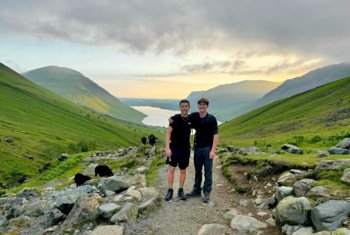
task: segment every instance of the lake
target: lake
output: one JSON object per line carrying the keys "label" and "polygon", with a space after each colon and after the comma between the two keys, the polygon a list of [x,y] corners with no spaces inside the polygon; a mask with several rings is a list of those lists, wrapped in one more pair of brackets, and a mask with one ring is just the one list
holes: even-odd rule
{"label": "lake", "polygon": [[130,106],[133,108],[147,115],[148,116],[143,119],[142,123],[146,125],[156,126],[167,127],[168,125],[168,121],[169,117],[175,114],[180,112],[180,111],[164,109],[159,108],[155,107],[145,106]]}
{"label": "lake", "polygon": [[[163,109],[155,107],[145,106],[130,106],[133,108],[147,115],[147,117],[143,119],[142,123],[146,125],[156,126],[167,127],[168,125],[168,118],[173,115],[180,112],[179,110],[177,111],[175,110]],[[222,123],[218,121],[219,126]]]}

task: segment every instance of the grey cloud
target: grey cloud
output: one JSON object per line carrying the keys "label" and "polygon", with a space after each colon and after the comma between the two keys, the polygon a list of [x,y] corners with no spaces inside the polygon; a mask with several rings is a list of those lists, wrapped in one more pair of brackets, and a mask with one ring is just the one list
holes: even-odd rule
{"label": "grey cloud", "polygon": [[237,75],[252,75],[267,74],[271,74],[283,71],[285,72],[287,71],[292,72],[298,70],[302,68],[306,69],[307,68],[313,68],[318,61],[311,63],[310,64],[310,60],[305,60],[301,59],[297,60],[286,59],[281,62],[278,62],[274,64],[267,66],[256,67],[252,68],[246,61],[242,60],[213,61],[196,64],[186,65],[181,68],[181,70],[186,72],[193,73],[227,73]]}
{"label": "grey cloud", "polygon": [[[53,38],[94,45],[114,47],[120,50],[131,51],[141,53],[147,51],[158,53],[169,51],[176,53],[185,53],[193,49],[219,48],[223,50],[228,49],[240,51],[242,46],[261,48],[265,50],[292,51],[317,55],[340,60],[350,59],[347,53],[350,49],[350,30],[348,26],[350,4],[349,0],[338,0],[334,1],[324,0],[297,0],[291,1],[269,0],[262,1],[244,0],[223,0],[219,1],[205,0],[195,0],[191,1],[181,0],[153,0],[141,1],[137,0],[119,1],[106,0],[102,1],[82,0],[69,1],[59,0],[46,1],[40,0],[24,1],[20,0],[1,2],[0,13],[0,33],[22,35],[43,38]],[[205,66],[214,66],[210,64]]]}

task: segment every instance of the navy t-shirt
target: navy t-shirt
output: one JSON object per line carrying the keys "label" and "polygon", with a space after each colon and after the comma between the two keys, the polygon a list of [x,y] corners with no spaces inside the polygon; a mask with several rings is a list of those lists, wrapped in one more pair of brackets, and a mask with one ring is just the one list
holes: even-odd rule
{"label": "navy t-shirt", "polygon": [[213,143],[213,136],[218,133],[218,127],[216,118],[212,115],[208,113],[205,117],[201,118],[198,111],[193,113],[191,113],[191,126],[196,130],[195,139],[195,147],[212,147]]}
{"label": "navy t-shirt", "polygon": [[180,148],[186,148],[186,149],[190,147],[190,136],[191,128],[190,115],[186,118],[183,117],[179,114],[177,114],[171,117],[173,121],[171,124],[168,124],[173,128],[170,139],[171,141],[171,146],[174,146]]}

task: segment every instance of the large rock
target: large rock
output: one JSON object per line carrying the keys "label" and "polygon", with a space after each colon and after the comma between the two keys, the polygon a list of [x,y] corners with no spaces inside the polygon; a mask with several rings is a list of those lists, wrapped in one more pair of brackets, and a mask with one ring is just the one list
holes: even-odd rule
{"label": "large rock", "polygon": [[227,232],[230,232],[229,228],[227,226],[219,224],[204,224],[200,229],[198,233],[198,235],[206,235],[223,234],[227,234]]}
{"label": "large rock", "polygon": [[293,189],[294,193],[297,197],[305,196],[309,191],[312,187],[311,188],[311,183],[315,180],[309,179],[304,179],[299,181],[298,181],[293,185]]}
{"label": "large rock", "polygon": [[320,161],[318,165],[316,166],[315,171],[326,170],[339,170],[345,166],[350,166],[350,159],[342,159],[340,160],[324,160]]}
{"label": "large rock", "polygon": [[313,235],[314,233],[313,234],[313,229],[311,227],[305,228],[306,227],[302,228],[292,233],[292,235]]}
{"label": "large rock", "polygon": [[290,196],[288,196],[280,201],[276,208],[276,216],[279,222],[283,224],[298,225],[306,224],[308,220],[308,214],[311,209],[311,207],[310,203],[307,198],[303,197],[299,197],[297,198]]}
{"label": "large rock", "polygon": [[345,169],[341,178],[340,179],[341,181],[347,184],[350,184],[350,168],[346,168],[348,169]]}
{"label": "large rock", "polygon": [[258,229],[266,228],[267,226],[267,224],[259,221],[252,217],[248,216],[240,215],[236,215],[232,220],[230,226],[231,224],[231,228],[240,234],[250,234],[257,233]]}
{"label": "large rock", "polygon": [[55,207],[65,214],[68,215],[70,211],[80,196],[85,195],[86,195],[95,191],[96,189],[93,187],[89,185],[83,185],[83,186],[76,188],[72,189],[68,189],[60,192],[60,193],[57,197],[54,203],[54,207]]}
{"label": "large rock", "polygon": [[342,149],[346,149],[349,150],[350,148],[350,138],[346,138],[344,139],[339,143],[335,146]]}
{"label": "large rock", "polygon": [[331,154],[341,154],[339,155],[349,154],[349,150],[347,149],[345,149],[334,147],[331,148],[327,151]]}
{"label": "large rock", "polygon": [[327,188],[321,186],[316,186],[312,188],[311,188],[307,194],[305,195],[309,197],[311,196],[322,197],[330,198],[329,191]]}
{"label": "large rock", "polygon": [[281,186],[276,188],[276,198],[279,202],[280,201],[284,198],[288,196],[294,195],[293,194],[293,189],[294,188],[285,186]]}
{"label": "large rock", "polygon": [[122,210],[117,213],[111,218],[110,222],[114,224],[118,223],[125,222],[132,224],[136,223],[137,221],[138,211],[138,207],[136,204],[129,202],[127,202],[122,209]]}
{"label": "large rock", "polygon": [[277,181],[277,184],[280,186],[291,186],[296,182],[296,178],[295,174],[288,172],[286,172],[282,174]]}
{"label": "large rock", "polygon": [[99,207],[101,199],[103,199],[97,194],[94,193],[86,197],[85,195],[81,196],[67,217],[62,226],[63,229],[67,227],[72,227],[80,224],[94,221],[99,215],[98,207]]}
{"label": "large rock", "polygon": [[350,211],[350,203],[345,201],[335,200],[331,200],[326,202],[325,202],[315,207],[311,210],[311,219],[314,226],[318,231],[323,230],[331,230],[331,231],[335,230],[340,226],[342,222],[348,219],[348,214]]}
{"label": "large rock", "polygon": [[119,211],[120,211],[122,207],[119,205],[115,203],[107,203],[99,206],[98,211],[99,209],[99,214],[104,218],[109,219],[115,214]]}
{"label": "large rock", "polygon": [[283,146],[282,144],[281,150],[285,150],[292,154],[303,154],[303,150],[300,148],[294,145],[288,144],[284,144]]}
{"label": "large rock", "polygon": [[129,183],[124,180],[113,176],[105,179],[99,182],[98,187],[101,191],[105,192],[107,190],[113,191],[117,193],[119,193],[129,188],[130,187]]}
{"label": "large rock", "polygon": [[123,235],[125,230],[124,226],[118,225],[99,225],[89,234],[92,235]]}
{"label": "large rock", "polygon": [[158,198],[154,197],[152,198],[150,198],[140,204],[138,208],[139,213],[140,213],[144,214],[154,210],[160,205],[160,200]]}

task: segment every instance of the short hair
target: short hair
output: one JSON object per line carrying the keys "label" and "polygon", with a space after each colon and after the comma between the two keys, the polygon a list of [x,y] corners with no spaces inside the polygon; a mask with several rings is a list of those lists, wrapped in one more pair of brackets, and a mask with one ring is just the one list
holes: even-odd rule
{"label": "short hair", "polygon": [[190,102],[186,99],[182,99],[181,101],[180,99],[179,105],[183,104],[181,103],[187,103],[190,107]]}
{"label": "short hair", "polygon": [[200,98],[197,102],[198,106],[200,103],[206,103],[204,104],[209,105],[209,100],[205,98]]}

